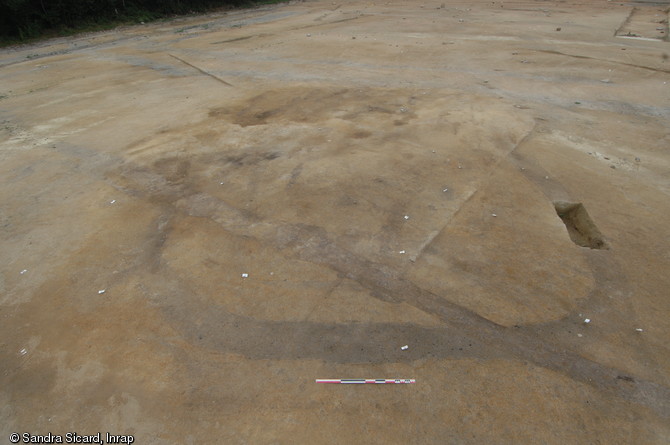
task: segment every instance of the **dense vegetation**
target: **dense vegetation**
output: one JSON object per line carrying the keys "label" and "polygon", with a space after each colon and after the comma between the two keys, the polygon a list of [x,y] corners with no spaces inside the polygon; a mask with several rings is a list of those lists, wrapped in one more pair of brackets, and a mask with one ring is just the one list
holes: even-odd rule
{"label": "dense vegetation", "polygon": [[243,0],[0,0],[0,41],[22,41],[34,38],[44,34],[67,34],[75,30],[94,29],[120,23],[145,21],[170,15],[201,11],[224,6],[238,6],[251,2]]}

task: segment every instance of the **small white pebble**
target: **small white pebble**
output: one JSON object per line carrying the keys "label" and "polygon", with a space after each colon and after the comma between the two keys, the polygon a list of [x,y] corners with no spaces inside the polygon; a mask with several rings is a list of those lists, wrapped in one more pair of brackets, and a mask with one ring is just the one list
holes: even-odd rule
{"label": "small white pebble", "polygon": [[25,355],[27,352],[27,351],[25,348],[21,350],[20,353],[21,355]]}
{"label": "small white pebble", "polygon": [[220,185],[224,185],[224,182],[220,182]]}
{"label": "small white pebble", "polygon": [[432,153],[436,153],[436,151],[434,150],[432,150]]}
{"label": "small white pebble", "polygon": [[581,334],[577,334],[577,336],[581,338],[582,337],[584,336]]}
{"label": "small white pebble", "polygon": [[110,201],[110,204],[114,204],[116,202],[115,198],[114,200]]}
{"label": "small white pebble", "polygon": [[442,192],[447,192],[448,190],[448,188],[446,188],[442,190],[444,191]]}
{"label": "small white pebble", "polygon": [[407,345],[405,345],[401,347],[401,350],[406,350],[410,347]]}
{"label": "small white pebble", "polygon": [[248,273],[243,273],[241,274],[242,278],[248,278],[249,274],[248,276]]}
{"label": "small white pebble", "polygon": [[106,289],[101,289],[103,290],[99,290],[98,293],[99,294],[104,294],[106,291]]}
{"label": "small white pebble", "polygon": [[407,252],[405,250],[401,250],[400,252],[399,250],[399,254],[404,254]]}
{"label": "small white pebble", "polygon": [[643,329],[641,328],[636,328],[635,330],[638,332],[643,332]]}
{"label": "small white pebble", "polygon": [[23,270],[19,273],[22,275],[26,273],[27,273],[28,270],[26,269]]}
{"label": "small white pebble", "polygon": [[589,323],[592,321],[588,318],[586,318],[585,320],[584,318],[584,323],[588,324]]}
{"label": "small white pebble", "polygon": [[492,217],[496,217],[498,216],[494,213],[493,212]]}
{"label": "small white pebble", "polygon": [[407,216],[406,214],[404,217],[405,220],[408,220],[409,218],[408,214]]}

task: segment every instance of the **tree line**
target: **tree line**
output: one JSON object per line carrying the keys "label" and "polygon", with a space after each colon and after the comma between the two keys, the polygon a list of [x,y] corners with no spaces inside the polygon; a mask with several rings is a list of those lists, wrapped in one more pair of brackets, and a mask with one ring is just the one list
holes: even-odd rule
{"label": "tree line", "polygon": [[0,0],[0,37],[4,40],[24,40],[36,37],[50,31],[64,31],[113,23],[132,21],[145,21],[170,15],[197,12],[228,5],[235,6],[251,2],[243,0]]}

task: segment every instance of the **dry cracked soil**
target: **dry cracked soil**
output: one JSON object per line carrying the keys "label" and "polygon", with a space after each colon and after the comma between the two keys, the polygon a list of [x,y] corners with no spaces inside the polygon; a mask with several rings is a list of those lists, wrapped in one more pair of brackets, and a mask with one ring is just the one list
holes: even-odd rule
{"label": "dry cracked soil", "polygon": [[[308,1],[182,18],[0,50],[0,442],[9,443],[9,434],[128,434],[139,444],[408,444],[665,444],[670,442],[670,74],[667,2],[547,1],[436,1],[416,2]],[[320,378],[409,378],[415,384],[317,385]]]}

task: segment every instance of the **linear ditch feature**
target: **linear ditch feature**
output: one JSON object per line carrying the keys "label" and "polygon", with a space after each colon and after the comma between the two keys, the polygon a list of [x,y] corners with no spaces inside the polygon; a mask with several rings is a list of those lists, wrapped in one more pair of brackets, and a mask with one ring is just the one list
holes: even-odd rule
{"label": "linear ditch feature", "polygon": [[615,31],[614,36],[624,38],[649,39],[655,39],[663,41],[669,41],[668,16],[670,10],[667,6],[667,2],[643,1],[637,1],[637,6],[633,8],[628,16],[619,28]]}
{"label": "linear ditch feature", "polygon": [[558,215],[564,223],[571,239],[577,245],[594,249],[607,249],[609,248],[603,236],[589,215],[582,203],[573,203],[561,201],[557,201],[553,203]]}

